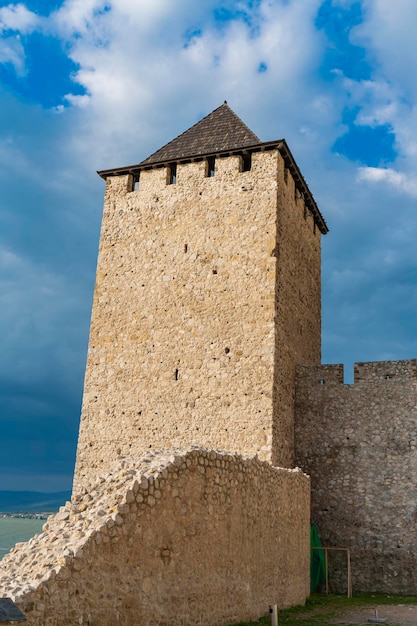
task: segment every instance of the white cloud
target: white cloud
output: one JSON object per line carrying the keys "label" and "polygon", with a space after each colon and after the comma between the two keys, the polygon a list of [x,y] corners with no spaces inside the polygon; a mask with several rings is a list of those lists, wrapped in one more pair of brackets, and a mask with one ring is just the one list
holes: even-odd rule
{"label": "white cloud", "polygon": [[[307,131],[311,122],[325,119],[320,106],[311,106],[311,102],[325,102],[325,95],[314,93],[313,70],[319,63],[322,41],[313,24],[320,0],[312,0],[307,4],[302,0],[289,3],[263,1],[250,8],[249,3],[225,3],[236,9],[245,9],[246,20],[238,18],[219,24],[213,18],[213,10],[222,5],[216,0],[199,3],[190,0],[174,3],[164,0],[113,0],[105,12],[103,3],[96,0],[67,0],[61,9],[50,17],[49,23],[67,42],[70,57],[80,67],[73,78],[86,89],[89,99],[84,118],[85,127],[76,139],[78,148],[88,150],[93,146],[100,161],[97,166],[107,166],[110,159],[117,159],[115,145],[125,152],[127,160],[139,160],[194,122],[196,113],[205,114],[226,99],[243,115],[245,110],[255,112],[253,117],[258,119],[257,133],[264,133],[266,138],[282,135],[296,117],[295,107],[306,112],[302,130],[294,130],[299,135]],[[76,106],[86,106],[87,98],[68,94],[67,101]],[[286,122],[279,119],[280,108],[287,111]],[[267,66],[266,73],[257,72],[261,62]],[[324,123],[325,127],[333,117],[329,115]],[[288,108],[294,110],[294,115],[288,114]]]}
{"label": "white cloud", "polygon": [[414,72],[410,71],[417,53],[417,43],[415,35],[415,25],[417,21],[417,5],[414,0],[401,0],[400,4],[387,0],[365,0],[363,4],[365,11],[365,22],[354,31],[353,39],[356,43],[364,45],[368,48],[368,54],[370,58],[374,57],[377,61],[381,72],[388,76],[393,83],[401,84],[405,91],[403,95],[407,95],[407,91],[415,98],[417,94],[417,80]]}
{"label": "white cloud", "polygon": [[24,4],[9,4],[9,5],[0,9],[0,32],[8,30],[18,31],[23,34],[33,31],[39,23],[40,19],[37,15],[26,8]]}
{"label": "white cloud", "polygon": [[415,104],[417,100],[417,76],[412,69],[417,53],[417,40],[415,36],[415,24],[417,20],[417,4],[412,0],[403,0],[400,7],[389,0],[364,0],[363,5],[365,18],[362,24],[355,28],[352,33],[352,42],[366,48],[366,57],[372,68],[371,80],[356,86],[356,92],[352,86],[352,99],[363,108],[359,117],[360,123],[372,125],[377,124],[390,124],[396,136],[400,157],[411,158],[406,167],[417,169],[417,110]]}
{"label": "white cloud", "polygon": [[[88,95],[80,95],[66,94],[64,97],[65,100],[71,104],[80,108],[86,108],[89,104],[90,100],[90,96]],[[57,107],[57,112],[62,112],[64,107]]]}
{"label": "white cloud", "polygon": [[30,11],[22,4],[15,5],[11,4],[6,7],[0,8],[0,64],[10,63],[14,68],[17,74],[21,76],[25,73],[25,52],[20,38],[20,34],[26,34],[33,31],[37,26],[39,22],[38,16]]}
{"label": "white cloud", "polygon": [[350,106],[360,105],[361,108],[355,121],[359,124],[373,127],[379,125],[391,124],[397,119],[400,107],[401,95],[395,87],[384,77],[366,80],[354,80],[350,78],[342,77],[342,86],[347,96]]}
{"label": "white cloud", "polygon": [[18,75],[22,75],[24,73],[25,63],[25,53],[19,36],[11,36],[9,37],[5,37],[0,40],[0,64],[9,63],[14,66],[15,70]]}
{"label": "white cloud", "polygon": [[404,173],[388,168],[367,167],[359,168],[358,177],[358,181],[365,181],[373,183],[378,183],[382,182],[387,183],[401,192],[417,198],[417,181],[414,176],[408,176]]}

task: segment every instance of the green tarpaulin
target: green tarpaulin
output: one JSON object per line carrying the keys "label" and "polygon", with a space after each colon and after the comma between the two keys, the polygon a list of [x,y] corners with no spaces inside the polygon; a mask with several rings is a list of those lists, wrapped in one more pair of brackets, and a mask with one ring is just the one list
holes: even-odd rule
{"label": "green tarpaulin", "polygon": [[317,527],[312,524],[310,534],[311,550],[310,573],[310,591],[311,593],[317,590],[317,588],[325,584],[326,580],[325,563],[325,559],[324,550],[312,549],[322,547],[321,541],[319,536]]}

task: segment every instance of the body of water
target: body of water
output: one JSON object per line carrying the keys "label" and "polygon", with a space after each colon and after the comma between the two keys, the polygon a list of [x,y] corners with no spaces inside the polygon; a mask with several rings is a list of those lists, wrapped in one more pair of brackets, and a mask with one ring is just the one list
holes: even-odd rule
{"label": "body of water", "polygon": [[42,527],[46,520],[44,519],[20,518],[0,517],[0,559],[18,542],[22,542],[26,541],[38,533],[42,532]]}

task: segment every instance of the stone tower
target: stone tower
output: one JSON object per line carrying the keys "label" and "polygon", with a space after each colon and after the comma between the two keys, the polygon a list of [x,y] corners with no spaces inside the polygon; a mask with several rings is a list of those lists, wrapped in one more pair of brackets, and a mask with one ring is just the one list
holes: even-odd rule
{"label": "stone tower", "polygon": [[115,459],[151,449],[173,448],[192,444],[250,455],[286,467],[292,466],[294,450],[294,384],[296,364],[320,364],[321,320],[320,238],[328,229],[284,139],[263,143],[224,103],[201,121],[137,165],[98,172],[107,181],[74,484],[75,493],[105,471]]}

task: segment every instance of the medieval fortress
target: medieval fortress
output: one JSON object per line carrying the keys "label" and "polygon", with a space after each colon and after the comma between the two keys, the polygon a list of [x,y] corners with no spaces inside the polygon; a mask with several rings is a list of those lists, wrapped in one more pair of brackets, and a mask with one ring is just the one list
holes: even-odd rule
{"label": "medieval fortress", "polygon": [[218,625],[259,618],[272,603],[282,607],[304,602],[309,593],[309,519],[317,524],[324,545],[351,549],[353,590],[416,593],[417,448],[417,369],[415,360],[356,364],[354,384],[344,385],[342,365],[321,365],[321,238],[328,228],[284,139],[262,143],[225,103],[201,121],[137,165],[98,172],[107,181],[72,501],[49,519],[42,534],[12,550],[0,563],[0,596],[10,596],[26,614],[29,626],[83,625]]}

